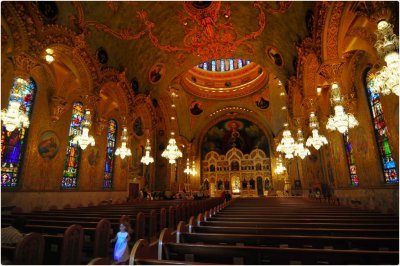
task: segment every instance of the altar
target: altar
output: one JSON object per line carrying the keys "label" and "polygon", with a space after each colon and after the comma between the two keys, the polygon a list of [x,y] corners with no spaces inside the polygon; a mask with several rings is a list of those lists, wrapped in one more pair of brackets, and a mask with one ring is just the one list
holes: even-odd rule
{"label": "altar", "polygon": [[252,197],[263,196],[266,192],[272,188],[271,161],[261,149],[255,149],[250,152],[250,154],[243,154],[242,151],[236,148],[231,148],[224,156],[213,151],[206,154],[204,159],[202,162],[202,176],[203,182],[208,183],[207,187],[211,196],[219,196],[224,191],[229,191],[233,196]]}

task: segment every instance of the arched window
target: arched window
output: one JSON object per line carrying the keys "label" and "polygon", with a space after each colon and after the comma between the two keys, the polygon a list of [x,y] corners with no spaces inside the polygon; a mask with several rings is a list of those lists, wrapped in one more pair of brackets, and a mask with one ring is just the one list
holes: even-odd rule
{"label": "arched window", "polygon": [[80,102],[75,102],[73,105],[71,121],[69,131],[67,149],[66,154],[66,158],[61,185],[62,188],[77,188],[78,182],[77,183],[81,151],[77,144],[72,142],[73,139],[76,135],[81,134],[82,127],[81,126],[84,115],[83,104]]}
{"label": "arched window", "polygon": [[347,131],[343,135],[343,136],[345,147],[346,156],[349,169],[351,185],[354,186],[359,186],[359,181],[356,169],[355,160],[353,152],[353,147],[352,142]]}
{"label": "arched window", "polygon": [[[2,126],[1,145],[1,187],[17,187],[19,180],[19,173],[20,171],[27,138],[28,129],[24,128],[16,129],[9,133],[5,128],[5,126]],[[20,104],[21,102],[20,110],[25,113],[30,120],[34,101],[36,89],[36,85],[33,79],[25,80],[18,77],[14,78],[12,90],[11,91],[9,100],[16,94],[20,96]]]}
{"label": "arched window", "polygon": [[399,182],[398,178],[398,174],[396,168],[396,164],[392,156],[392,150],[389,144],[387,128],[381,103],[380,99],[380,95],[371,91],[371,89],[374,85],[373,75],[367,75],[367,84],[366,88],[368,100],[369,105],[371,114],[372,121],[374,128],[375,136],[383,169],[385,181],[385,183],[391,184]]}
{"label": "arched window", "polygon": [[106,188],[111,188],[112,186],[114,160],[114,156],[116,147],[117,127],[117,123],[115,120],[111,119],[108,124],[107,139],[106,160],[105,158],[104,178],[103,187]]}

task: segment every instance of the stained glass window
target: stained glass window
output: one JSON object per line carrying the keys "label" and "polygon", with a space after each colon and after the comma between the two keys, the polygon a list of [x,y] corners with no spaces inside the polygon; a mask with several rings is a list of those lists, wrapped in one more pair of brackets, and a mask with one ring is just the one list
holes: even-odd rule
{"label": "stained glass window", "polygon": [[393,184],[394,183],[398,183],[398,174],[396,168],[396,164],[392,156],[392,150],[389,144],[387,128],[381,103],[380,99],[380,95],[371,91],[371,89],[374,85],[373,75],[369,75],[367,79],[367,86],[366,86],[369,105],[370,109],[375,133],[375,137],[377,144],[381,161],[383,168],[385,183]]}
{"label": "stained glass window", "polygon": [[105,163],[105,167],[104,169],[105,173],[103,187],[106,188],[111,188],[112,186],[113,172],[114,161],[114,157],[116,146],[117,129],[117,125],[116,121],[112,119],[109,122],[107,137],[107,146]]}
{"label": "stained glass window", "polygon": [[238,62],[238,68],[242,68],[243,66],[242,59],[239,59]]}
{"label": "stained glass window", "polygon": [[353,152],[353,147],[352,142],[348,133],[349,132],[347,132],[343,134],[343,136],[345,147],[346,156],[350,174],[350,179],[352,187],[353,186],[357,186],[359,185],[359,181],[358,177],[357,172],[354,155]]}
{"label": "stained glass window", "polygon": [[81,133],[82,127],[81,125],[84,118],[84,113],[83,104],[79,102],[75,102],[73,106],[72,113],[71,121],[69,131],[67,149],[66,153],[66,157],[61,185],[62,188],[77,188],[78,182],[77,183],[81,151],[77,144],[72,141],[75,136]]}
{"label": "stained glass window", "polygon": [[230,58],[229,63],[230,68],[228,69],[233,70],[234,70],[234,61],[235,60],[231,59]]}
{"label": "stained glass window", "polygon": [[197,66],[198,68],[203,70],[215,72],[219,72],[230,71],[242,68],[247,65],[251,63],[251,61],[249,60],[235,59],[217,59],[219,60],[212,59],[214,60],[207,61],[202,63]]}
{"label": "stained glass window", "polygon": [[[18,184],[19,172],[21,168],[22,161],[28,130],[25,128],[18,129],[18,128],[11,132],[8,132],[3,125],[2,127],[1,144],[1,178],[2,176],[1,185],[3,187],[16,187]],[[32,78],[27,81],[20,78],[14,78],[13,85],[10,95],[17,94],[21,96],[21,103],[20,110],[26,114],[30,118],[32,111],[36,89],[36,85]]]}
{"label": "stained glass window", "polygon": [[221,67],[220,71],[222,72],[225,71],[225,60],[222,59],[221,62]]}

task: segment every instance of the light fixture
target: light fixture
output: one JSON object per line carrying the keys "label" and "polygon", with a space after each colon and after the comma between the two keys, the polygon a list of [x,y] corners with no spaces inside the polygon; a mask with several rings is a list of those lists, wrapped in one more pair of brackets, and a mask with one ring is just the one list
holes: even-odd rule
{"label": "light fixture", "polygon": [[307,147],[313,146],[316,150],[319,150],[320,147],[326,144],[328,144],[328,142],[325,136],[319,134],[319,124],[318,119],[313,111],[312,113],[311,111],[310,117],[310,121],[309,125],[312,132],[312,135],[308,137],[306,144]]}
{"label": "light fixture", "polygon": [[54,60],[54,55],[53,57],[54,52],[53,49],[49,48],[48,48],[44,51],[46,51],[45,59],[48,64],[52,63]]}
{"label": "light fixture", "polygon": [[154,162],[154,158],[150,156],[151,149],[150,140],[148,139],[146,140],[145,153],[145,157],[144,155],[141,159],[141,163],[146,164],[144,165],[149,165],[149,164]]}
{"label": "light fixture", "polygon": [[345,113],[343,105],[343,100],[340,91],[340,89],[337,83],[333,83],[331,86],[331,96],[330,100],[332,105],[334,108],[334,114],[329,117],[326,127],[329,130],[336,130],[343,134],[351,128],[353,128],[358,125],[358,122],[354,115],[350,113]]}
{"label": "light fixture", "polygon": [[295,144],[295,148],[294,155],[299,157],[302,159],[303,159],[308,155],[310,155],[310,150],[304,146],[304,139],[303,134],[301,129],[299,129],[297,133],[297,140]]}
{"label": "light fixture", "polygon": [[285,172],[286,171],[286,167],[283,164],[281,154],[279,154],[279,158],[278,156],[276,163],[275,173],[279,175]]}
{"label": "light fixture", "polygon": [[295,149],[295,142],[293,138],[289,129],[288,130],[288,125],[286,122],[284,125],[285,129],[283,132],[283,136],[281,140],[276,149],[277,152],[285,153],[285,158],[289,159],[293,158],[293,154]]}
{"label": "light fixture", "polygon": [[316,92],[317,90],[317,95],[320,95],[322,91],[322,88],[321,87],[317,87]]}
{"label": "light fixture", "polygon": [[186,167],[186,169],[184,171],[185,174],[189,175],[193,172],[192,171],[190,167],[190,162],[189,158],[187,158]]}
{"label": "light fixture", "polygon": [[394,92],[398,96],[400,96],[400,76],[398,70],[400,62],[400,59],[398,51],[399,45],[399,40],[397,35],[393,33],[393,25],[384,20],[378,22],[377,27],[376,36],[377,34],[377,40],[375,44],[379,57],[384,59],[386,66],[383,66],[375,75],[371,84],[371,91],[374,93],[382,93],[383,95],[387,95]]}
{"label": "light fixture", "polygon": [[121,147],[118,147],[115,152],[115,155],[121,157],[121,159],[123,159],[128,156],[131,156],[131,150],[128,146],[127,148],[128,138],[127,129],[124,125],[121,138]]}
{"label": "light fixture", "polygon": [[178,149],[180,148],[176,145],[176,141],[174,137],[175,133],[173,132],[171,132],[171,137],[166,148],[161,155],[163,157],[168,159],[170,164],[175,164],[177,159],[181,157],[182,157],[182,152]]}
{"label": "light fixture", "polygon": [[28,83],[25,79],[17,78],[15,82],[15,86],[11,95],[9,99],[9,104],[7,109],[1,110],[1,119],[3,122],[3,124],[8,132],[12,132],[17,128],[28,128],[30,123],[29,122],[29,117],[20,109],[22,101],[22,98],[20,92],[24,87],[28,85]]}
{"label": "light fixture", "polygon": [[81,134],[78,135],[73,138],[72,142],[78,144],[81,148],[83,151],[90,143],[91,147],[95,145],[95,141],[93,137],[94,136],[89,135],[89,131],[91,124],[91,114],[89,109],[85,110],[85,114],[84,118],[82,122],[82,129]]}
{"label": "light fixture", "polygon": [[197,175],[197,172],[195,166],[195,162],[193,159],[192,164],[191,175],[193,176]]}

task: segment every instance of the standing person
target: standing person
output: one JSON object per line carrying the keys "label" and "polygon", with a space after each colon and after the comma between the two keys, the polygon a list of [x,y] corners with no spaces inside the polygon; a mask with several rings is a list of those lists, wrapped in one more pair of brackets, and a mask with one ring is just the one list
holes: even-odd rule
{"label": "standing person", "polygon": [[118,232],[115,238],[110,241],[111,243],[116,242],[114,250],[114,259],[117,264],[122,264],[129,260],[129,250],[128,243],[130,239],[129,233],[127,232],[129,227],[127,223],[121,223],[120,226],[120,232]]}

